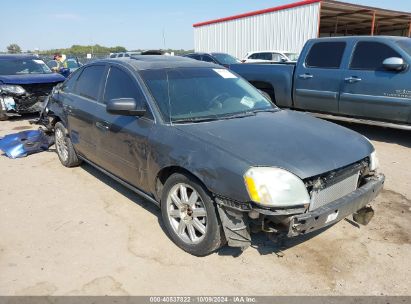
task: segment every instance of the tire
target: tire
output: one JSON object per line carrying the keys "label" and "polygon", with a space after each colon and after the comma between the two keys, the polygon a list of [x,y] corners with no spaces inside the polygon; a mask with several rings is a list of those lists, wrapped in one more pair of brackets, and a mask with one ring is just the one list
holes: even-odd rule
{"label": "tire", "polygon": [[[163,188],[161,200],[161,210],[163,222],[166,228],[169,237],[176,245],[185,251],[196,256],[206,256],[222,246],[224,239],[222,229],[213,200],[201,183],[191,176],[175,173],[168,178]],[[182,193],[186,193],[185,197]]]}
{"label": "tire", "polygon": [[57,122],[54,127],[55,135],[55,141],[56,151],[61,163],[67,167],[73,167],[78,166],[81,162],[76,153],[70,138],[66,135],[68,134],[67,130],[61,122]]}
{"label": "tire", "polygon": [[0,121],[3,121],[8,120],[8,117],[6,113],[6,109],[4,109],[3,104],[3,102],[0,102]]}

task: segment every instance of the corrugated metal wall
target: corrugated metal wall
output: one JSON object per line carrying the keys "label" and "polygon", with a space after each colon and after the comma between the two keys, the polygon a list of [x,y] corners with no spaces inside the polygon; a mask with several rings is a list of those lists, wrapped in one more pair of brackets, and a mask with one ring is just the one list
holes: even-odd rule
{"label": "corrugated metal wall", "polygon": [[314,3],[306,5],[249,17],[196,27],[194,29],[195,51],[200,52],[226,52],[239,58],[243,58],[247,52],[253,51],[270,50],[279,50],[300,52],[306,40],[317,37],[318,33],[318,28],[320,3]]}

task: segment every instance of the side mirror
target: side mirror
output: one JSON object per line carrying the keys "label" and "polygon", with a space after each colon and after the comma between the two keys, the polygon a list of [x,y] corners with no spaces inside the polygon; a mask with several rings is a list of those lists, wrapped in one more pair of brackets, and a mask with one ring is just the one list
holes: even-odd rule
{"label": "side mirror", "polygon": [[383,66],[386,70],[395,71],[400,71],[404,70],[407,66],[407,65],[403,59],[398,57],[392,57],[385,59],[383,62]]}
{"label": "side mirror", "polygon": [[106,106],[106,111],[111,114],[129,116],[143,116],[146,112],[146,108],[144,102],[140,100],[138,101],[137,101],[133,98],[121,98],[117,99],[113,99],[109,101],[108,102]]}

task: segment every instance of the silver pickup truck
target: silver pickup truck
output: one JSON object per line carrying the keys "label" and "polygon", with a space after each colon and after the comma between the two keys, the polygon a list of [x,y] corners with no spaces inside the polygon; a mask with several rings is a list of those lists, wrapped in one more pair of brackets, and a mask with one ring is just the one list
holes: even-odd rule
{"label": "silver pickup truck", "polygon": [[360,36],[358,37],[342,37],[314,39],[307,41],[296,64],[241,64],[231,65],[230,69],[242,76],[259,89],[268,93],[275,104],[281,107],[312,112],[317,116],[325,118],[350,121],[396,128],[411,130],[411,39],[403,37],[373,36],[373,37]]}

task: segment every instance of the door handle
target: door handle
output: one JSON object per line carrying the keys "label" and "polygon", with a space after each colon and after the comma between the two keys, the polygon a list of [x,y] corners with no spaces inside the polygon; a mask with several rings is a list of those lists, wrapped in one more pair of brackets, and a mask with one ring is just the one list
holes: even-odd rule
{"label": "door handle", "polygon": [[354,83],[362,81],[362,79],[354,76],[346,78],[345,77],[345,81],[349,83]]}
{"label": "door handle", "polygon": [[303,80],[312,79],[314,76],[311,74],[309,74],[305,73],[307,74],[302,74],[298,76],[300,79],[305,79]]}
{"label": "door handle", "polygon": [[95,124],[97,128],[104,131],[108,131],[110,128],[108,123],[106,122],[96,122]]}

